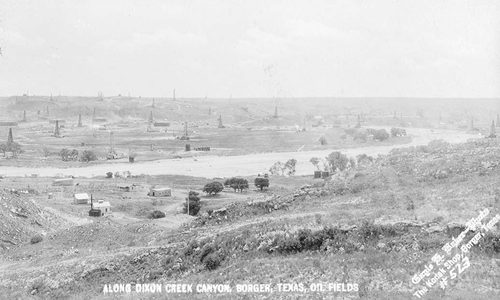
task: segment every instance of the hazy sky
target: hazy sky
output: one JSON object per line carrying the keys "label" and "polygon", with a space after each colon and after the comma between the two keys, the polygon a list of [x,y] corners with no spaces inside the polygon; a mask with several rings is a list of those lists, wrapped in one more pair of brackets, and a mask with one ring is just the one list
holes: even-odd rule
{"label": "hazy sky", "polygon": [[500,0],[405,1],[355,0],[339,1],[245,0],[176,1],[78,0],[0,0],[0,95],[22,94],[27,91],[31,94],[96,95],[99,90],[106,96],[118,94],[140,96],[171,96],[174,87],[179,97],[287,97],[316,96],[463,97],[500,97]]}

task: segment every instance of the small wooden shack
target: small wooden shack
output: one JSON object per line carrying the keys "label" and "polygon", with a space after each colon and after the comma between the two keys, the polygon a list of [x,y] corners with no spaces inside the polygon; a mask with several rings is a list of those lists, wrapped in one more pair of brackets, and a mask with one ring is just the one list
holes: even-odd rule
{"label": "small wooden shack", "polygon": [[90,199],[89,195],[86,193],[75,193],[73,199],[74,197],[74,203],[77,204],[88,204],[88,203]]}
{"label": "small wooden shack", "polygon": [[73,186],[73,178],[58,178],[60,179],[55,179],[52,184],[54,186]]}
{"label": "small wooden shack", "polygon": [[148,196],[157,197],[170,197],[172,194],[171,188],[164,187],[162,188],[151,188],[148,194]]}

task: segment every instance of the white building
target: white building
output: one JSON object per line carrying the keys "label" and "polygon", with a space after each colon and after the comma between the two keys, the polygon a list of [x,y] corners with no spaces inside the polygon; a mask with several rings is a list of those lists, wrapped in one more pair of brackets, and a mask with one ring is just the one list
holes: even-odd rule
{"label": "white building", "polygon": [[74,195],[74,203],[77,204],[87,204],[89,202],[90,198],[88,194],[86,193],[77,193],[75,194]]}
{"label": "white building", "polygon": [[159,197],[170,197],[172,194],[171,188],[163,187],[165,188],[151,188],[148,194],[148,196]]}
{"label": "white building", "polygon": [[111,206],[109,202],[108,201],[98,200],[98,201],[93,203],[93,208],[101,211],[101,216],[105,216],[111,214]]}

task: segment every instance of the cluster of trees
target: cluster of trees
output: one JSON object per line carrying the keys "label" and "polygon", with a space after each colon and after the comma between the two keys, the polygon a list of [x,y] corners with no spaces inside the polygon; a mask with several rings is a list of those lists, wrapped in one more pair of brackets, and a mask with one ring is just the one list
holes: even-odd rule
{"label": "cluster of trees", "polygon": [[355,140],[360,140],[364,142],[366,142],[370,136],[374,139],[373,140],[383,141],[389,138],[390,136],[386,129],[378,129],[368,128],[364,130],[360,130],[355,128],[347,128],[349,129],[345,129],[345,133],[350,136]]}
{"label": "cluster of trees", "polygon": [[74,149],[70,150],[65,148],[58,153],[63,161],[75,161],[79,160],[83,162],[88,162],[97,160],[97,156],[93,151],[89,150],[84,150],[80,154],[78,150]]}
{"label": "cluster of trees", "polygon": [[297,160],[293,159],[289,159],[286,163],[283,163],[279,161],[273,164],[269,170],[269,172],[273,175],[279,175],[283,176],[284,175],[291,176],[295,174],[296,170],[296,166]]}
{"label": "cluster of trees", "polygon": [[75,149],[71,150],[65,148],[61,150],[59,154],[60,154],[62,160],[65,161],[77,161],[79,157],[79,153],[78,150]]}
{"label": "cluster of trees", "polygon": [[241,192],[243,192],[244,189],[248,189],[249,187],[248,180],[247,180],[243,178],[232,177],[234,178],[227,179],[224,183],[224,185],[229,187],[233,188],[235,192],[239,190]]}
{"label": "cluster of trees", "polygon": [[363,154],[357,156],[356,159],[352,158],[349,158],[344,154],[338,151],[334,151],[327,156],[323,159],[316,157],[311,158],[310,161],[315,167],[318,171],[322,170],[331,172],[333,174],[354,168],[358,165],[364,165],[369,164],[373,162],[373,157]]}
{"label": "cluster of trees", "polygon": [[0,152],[2,152],[4,157],[6,157],[6,153],[10,152],[11,154],[12,152],[13,157],[17,157],[18,155],[18,154],[22,153],[22,150],[21,145],[15,142],[8,142],[6,143],[0,144]]}
{"label": "cluster of trees", "polygon": [[406,136],[407,134],[405,129],[399,128],[391,128],[390,133],[391,131],[391,136],[394,137],[399,137]]}
{"label": "cluster of trees", "polygon": [[382,141],[386,140],[390,137],[388,132],[384,129],[376,129],[368,128],[366,130],[368,134],[372,135],[374,140]]}

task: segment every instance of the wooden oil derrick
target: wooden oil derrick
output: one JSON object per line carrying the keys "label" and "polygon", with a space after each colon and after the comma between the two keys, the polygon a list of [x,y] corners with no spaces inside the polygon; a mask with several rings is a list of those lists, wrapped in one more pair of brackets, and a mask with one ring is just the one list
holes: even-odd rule
{"label": "wooden oil derrick", "polygon": [[274,116],[272,117],[277,118],[278,118],[278,109],[277,105],[275,107]]}
{"label": "wooden oil derrick", "polygon": [[78,123],[78,127],[82,127],[83,126],[82,123],[81,113],[79,114]]}
{"label": "wooden oil derrick", "polygon": [[495,123],[493,119],[490,129],[490,133],[489,137],[492,138],[496,138],[496,134]]}
{"label": "wooden oil derrick", "polygon": [[25,109],[23,112],[23,121],[22,119],[23,122],[27,122],[26,111]]}
{"label": "wooden oil derrick", "polygon": [[497,114],[496,121],[496,126],[499,127],[500,127],[500,114]]}
{"label": "wooden oil derrick", "polygon": [[57,119],[55,122],[54,137],[60,137],[59,121]]}
{"label": "wooden oil derrick", "polygon": [[13,135],[12,130],[12,128],[9,128],[8,138],[7,140],[7,144],[11,144],[14,143]]}
{"label": "wooden oil derrick", "polygon": [[218,120],[218,128],[225,128],[222,122],[222,118],[220,114]]}

